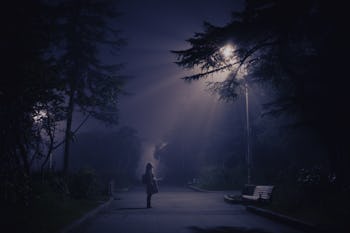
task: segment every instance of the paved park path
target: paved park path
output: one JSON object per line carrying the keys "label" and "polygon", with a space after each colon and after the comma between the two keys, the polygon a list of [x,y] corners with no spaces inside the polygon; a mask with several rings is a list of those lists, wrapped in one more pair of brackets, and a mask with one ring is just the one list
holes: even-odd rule
{"label": "paved park path", "polygon": [[251,213],[245,210],[245,207],[241,205],[233,205],[225,203],[223,199],[224,192],[213,192],[203,193],[184,188],[172,187],[160,187],[160,193],[156,194],[152,197],[152,209],[145,209],[146,201],[146,196],[143,187],[136,187],[127,192],[120,192],[115,194],[116,199],[107,208],[85,223],[74,230],[74,233],[210,233],[297,233],[301,232],[296,230]]}

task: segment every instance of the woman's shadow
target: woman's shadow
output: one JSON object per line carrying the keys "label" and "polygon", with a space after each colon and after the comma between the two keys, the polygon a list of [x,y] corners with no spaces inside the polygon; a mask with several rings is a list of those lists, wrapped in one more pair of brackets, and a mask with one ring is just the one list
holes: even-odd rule
{"label": "woman's shadow", "polygon": [[254,229],[242,227],[229,227],[225,226],[209,228],[202,228],[194,226],[190,227],[187,227],[194,233],[271,233],[262,229]]}
{"label": "woman's shadow", "polygon": [[148,208],[145,207],[127,207],[123,208],[118,208],[115,210],[143,210]]}

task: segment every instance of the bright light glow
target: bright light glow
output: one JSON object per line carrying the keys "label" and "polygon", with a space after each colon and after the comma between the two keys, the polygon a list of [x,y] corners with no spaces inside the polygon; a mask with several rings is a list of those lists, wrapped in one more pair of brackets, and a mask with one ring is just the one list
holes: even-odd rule
{"label": "bright light glow", "polygon": [[237,56],[235,54],[235,50],[233,45],[231,44],[226,44],[226,45],[220,48],[219,51],[223,59],[226,64],[230,64],[235,65],[231,67],[231,71],[237,69],[237,73],[236,78],[242,80],[240,79],[244,79],[248,73],[248,72],[247,68],[245,64],[241,65],[238,64]]}
{"label": "bright light glow", "polygon": [[234,49],[232,45],[230,44],[228,44],[224,46],[219,50],[225,61],[227,61],[233,59],[234,51]]}
{"label": "bright light glow", "polygon": [[40,111],[36,113],[33,117],[33,120],[37,123],[41,122],[43,119],[47,117],[47,112],[43,110],[40,110]]}

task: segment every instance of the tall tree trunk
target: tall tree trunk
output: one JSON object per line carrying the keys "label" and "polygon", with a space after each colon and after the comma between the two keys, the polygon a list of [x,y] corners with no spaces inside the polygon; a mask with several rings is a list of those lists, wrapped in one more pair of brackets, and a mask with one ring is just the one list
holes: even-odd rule
{"label": "tall tree trunk", "polygon": [[[52,151],[53,146],[50,146],[47,153],[43,163],[41,164],[40,171],[40,175],[43,181],[44,177],[44,173],[45,167],[50,158]],[[52,168],[50,166],[48,170]]]}
{"label": "tall tree trunk", "polygon": [[69,160],[70,144],[72,137],[71,126],[72,128],[72,122],[74,107],[74,100],[75,90],[74,86],[72,86],[70,91],[69,98],[69,103],[68,108],[66,125],[65,134],[65,141],[64,154],[63,173],[64,176],[67,176],[69,169]]}
{"label": "tall tree trunk", "polygon": [[30,166],[28,158],[28,151],[25,145],[27,144],[27,140],[26,140],[25,136],[20,134],[21,130],[21,125],[16,125],[16,127],[14,127],[17,133],[16,134],[16,143],[18,147],[19,151],[19,157],[21,160],[22,165],[25,173],[28,175],[30,174]]}
{"label": "tall tree trunk", "polygon": [[72,127],[72,121],[74,109],[75,101],[75,95],[77,88],[77,84],[80,72],[80,64],[79,66],[80,60],[80,54],[76,49],[79,48],[79,44],[77,41],[77,36],[78,38],[77,31],[78,19],[80,15],[81,7],[81,1],[76,1],[74,7],[73,15],[71,19],[71,25],[72,43],[73,53],[72,60],[75,64],[73,69],[69,73],[70,77],[70,86],[69,99],[67,117],[65,133],[65,144],[64,153],[63,174],[65,177],[68,175],[69,169],[69,155],[70,145],[72,138],[73,134],[71,129]]}

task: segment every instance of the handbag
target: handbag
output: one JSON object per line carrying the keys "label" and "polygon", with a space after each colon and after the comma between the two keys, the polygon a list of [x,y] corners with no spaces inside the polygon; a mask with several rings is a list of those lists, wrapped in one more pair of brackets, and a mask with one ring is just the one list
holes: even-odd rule
{"label": "handbag", "polygon": [[152,194],[160,192],[159,191],[157,181],[153,179],[152,182]]}

